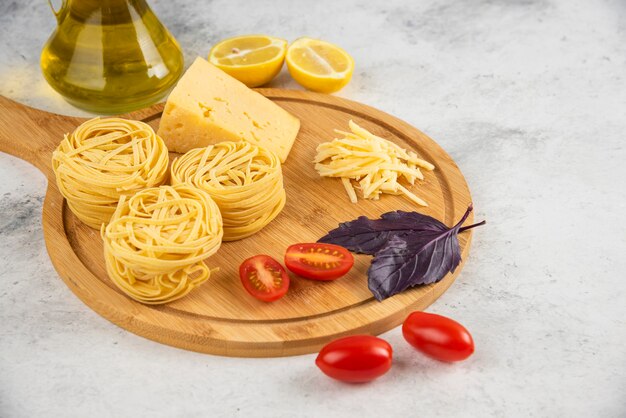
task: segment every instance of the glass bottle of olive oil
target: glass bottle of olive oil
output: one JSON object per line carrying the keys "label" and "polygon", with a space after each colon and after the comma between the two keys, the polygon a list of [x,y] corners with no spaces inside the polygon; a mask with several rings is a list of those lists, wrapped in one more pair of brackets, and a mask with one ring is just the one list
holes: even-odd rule
{"label": "glass bottle of olive oil", "polygon": [[68,101],[78,107],[97,113],[121,113],[144,107],[162,98],[183,72],[183,57],[178,43],[158,19],[144,0],[64,0],[60,9],[55,11],[58,26],[44,47],[41,56],[41,66],[47,82]]}

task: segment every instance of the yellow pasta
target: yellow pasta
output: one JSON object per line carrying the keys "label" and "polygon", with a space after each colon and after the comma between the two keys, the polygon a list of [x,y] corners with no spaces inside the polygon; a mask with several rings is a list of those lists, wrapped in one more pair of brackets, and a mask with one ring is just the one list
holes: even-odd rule
{"label": "yellow pasta", "polygon": [[215,200],[221,212],[224,224],[224,241],[233,241],[247,237],[257,232],[274,219],[284,207],[286,198],[280,161],[274,153],[262,147],[243,141],[237,143],[233,142],[223,142],[203,148],[193,149],[174,161],[171,170],[171,184],[188,183],[205,191]]}
{"label": "yellow pasta", "polygon": [[116,210],[107,226],[102,226],[101,232],[104,243],[104,255],[108,275],[117,287],[130,297],[145,304],[162,304],[181,298],[210,277],[211,271],[203,261],[217,251],[221,245],[223,233],[222,221],[218,207],[207,193],[189,185],[155,187],[142,190],[130,197],[122,196]]}
{"label": "yellow pasta", "polygon": [[78,218],[92,228],[99,229],[103,223],[107,223],[114,212],[121,195],[130,195],[143,188],[157,186],[164,183],[167,175],[168,151],[162,139],[158,137],[150,126],[142,122],[117,118],[95,118],[81,124],[73,133],[66,135],[61,143],[53,153],[52,164],[58,188],[66,199],[69,207]]}

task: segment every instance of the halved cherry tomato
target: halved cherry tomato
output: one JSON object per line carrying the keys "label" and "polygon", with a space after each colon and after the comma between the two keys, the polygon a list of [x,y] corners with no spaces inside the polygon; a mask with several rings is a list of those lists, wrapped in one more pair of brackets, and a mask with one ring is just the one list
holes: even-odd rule
{"label": "halved cherry tomato", "polygon": [[337,245],[321,243],[302,243],[289,246],[285,255],[285,264],[289,270],[298,275],[306,278],[325,281],[336,279],[346,274],[352,267],[354,263],[354,258],[350,252],[343,247]]}
{"label": "halved cherry tomato", "polygon": [[358,383],[367,382],[382,376],[391,368],[392,360],[392,347],[386,341],[376,337],[367,335],[358,335],[338,339],[324,346],[316,358],[316,365],[329,377],[346,382]]}
{"label": "halved cherry tomato", "polygon": [[247,292],[256,298],[263,301],[268,302],[274,301],[284,296],[288,289],[290,283],[290,279],[282,265],[271,257],[266,255],[257,255],[247,259],[240,265],[239,274],[243,285]]}
{"label": "halved cherry tomato", "polygon": [[440,315],[417,311],[410,314],[403,324],[402,328],[403,336],[411,345],[425,354],[435,359],[448,362],[461,361],[469,357],[474,351],[474,343],[470,334],[467,329],[457,322],[449,318]]}

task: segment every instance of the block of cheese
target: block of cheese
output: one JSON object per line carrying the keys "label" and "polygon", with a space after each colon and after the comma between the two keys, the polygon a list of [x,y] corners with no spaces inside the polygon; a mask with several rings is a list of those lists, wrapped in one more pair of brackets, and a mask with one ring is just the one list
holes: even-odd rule
{"label": "block of cheese", "polygon": [[169,96],[166,103],[158,131],[158,135],[162,138],[170,151],[183,153],[192,149],[224,141],[234,141],[245,140],[255,145],[259,145],[276,153],[281,161],[285,162],[301,125],[299,119],[265,97],[249,88],[202,58],[198,57],[179,81]]}

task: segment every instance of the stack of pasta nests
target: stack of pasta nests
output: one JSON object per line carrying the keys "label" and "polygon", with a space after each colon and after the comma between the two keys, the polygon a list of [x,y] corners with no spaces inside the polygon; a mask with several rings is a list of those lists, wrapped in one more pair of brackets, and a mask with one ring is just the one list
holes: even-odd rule
{"label": "stack of pasta nests", "polygon": [[220,248],[222,240],[234,240],[246,237],[260,230],[279,214],[285,203],[281,166],[275,154],[263,148],[246,143],[226,142],[188,152],[172,164],[171,185],[165,185],[169,160],[167,148],[151,127],[142,122],[117,118],[95,118],[82,124],[71,134],[66,136],[53,154],[53,168],[58,186],[73,213],[88,226],[100,229],[104,244],[104,255],[108,275],[117,287],[131,298],[146,304],[161,304],[181,298],[208,279],[213,271],[203,262]]}

